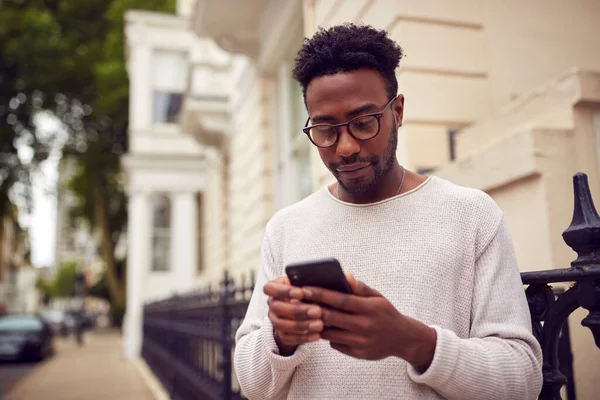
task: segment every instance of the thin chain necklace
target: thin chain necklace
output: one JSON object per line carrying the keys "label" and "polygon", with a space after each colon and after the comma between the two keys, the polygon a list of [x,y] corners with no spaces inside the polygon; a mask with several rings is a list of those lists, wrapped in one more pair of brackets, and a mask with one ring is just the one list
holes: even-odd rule
{"label": "thin chain necklace", "polygon": [[[405,179],[405,173],[406,171],[404,167],[402,165],[402,172],[401,181],[396,193],[394,196],[394,197],[398,195],[400,192],[403,186]],[[337,191],[337,196],[338,200],[342,200],[340,198],[340,194],[339,187],[340,189],[340,185],[338,182]]]}

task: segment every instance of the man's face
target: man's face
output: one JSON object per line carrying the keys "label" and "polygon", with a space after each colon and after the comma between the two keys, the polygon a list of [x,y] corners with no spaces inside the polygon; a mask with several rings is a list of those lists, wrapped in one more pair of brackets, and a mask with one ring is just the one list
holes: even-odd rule
{"label": "man's face", "polygon": [[[356,140],[348,132],[347,127],[341,127],[338,140],[333,146],[326,148],[319,148],[319,154],[324,163],[336,178],[343,189],[349,193],[362,194],[370,192],[377,186],[384,175],[391,170],[396,159],[397,137],[397,129],[402,123],[404,98],[401,94],[385,112],[380,120],[380,130],[378,135],[368,140]],[[355,71],[323,76],[313,79],[308,86],[306,92],[306,102],[310,119],[309,125],[321,123],[337,124],[347,122],[356,116],[381,112],[390,99],[381,76],[377,71],[370,69],[360,69]]]}

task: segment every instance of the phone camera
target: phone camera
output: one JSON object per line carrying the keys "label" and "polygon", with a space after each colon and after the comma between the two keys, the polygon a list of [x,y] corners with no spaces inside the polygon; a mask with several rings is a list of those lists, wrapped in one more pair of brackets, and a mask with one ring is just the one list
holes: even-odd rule
{"label": "phone camera", "polygon": [[299,274],[297,273],[293,273],[292,275],[292,279],[294,280],[298,280],[299,278]]}

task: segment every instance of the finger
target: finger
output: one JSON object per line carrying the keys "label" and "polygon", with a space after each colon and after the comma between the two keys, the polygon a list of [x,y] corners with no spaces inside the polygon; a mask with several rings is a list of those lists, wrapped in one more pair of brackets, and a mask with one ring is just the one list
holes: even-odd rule
{"label": "finger", "polygon": [[284,275],[273,280],[272,282],[280,284],[284,284],[290,286],[291,286],[291,284],[288,277]]}
{"label": "finger", "polygon": [[350,314],[345,312],[332,309],[323,308],[321,311],[322,315],[321,319],[326,327],[333,327],[359,333],[366,334],[369,332],[369,319],[362,315]]}
{"label": "finger", "polygon": [[314,320],[307,320],[301,321],[291,320],[279,317],[271,311],[268,314],[268,316],[274,329],[280,332],[288,333],[293,334],[306,334],[312,332],[319,332],[323,330],[323,323],[320,319]]}
{"label": "finger", "polygon": [[333,344],[346,346],[354,348],[364,348],[368,343],[368,338],[346,330],[338,329],[332,329],[328,328],[323,330],[320,334],[321,338],[330,341],[333,346]]}
{"label": "finger", "polygon": [[366,297],[383,297],[377,290],[371,288],[362,282],[358,280],[350,273],[345,273],[350,286],[354,294],[359,296]]}
{"label": "finger", "polygon": [[353,313],[360,312],[365,312],[364,298],[346,294],[336,291],[315,287],[304,287],[302,288],[304,300],[313,301],[311,302],[320,303],[341,310]]}
{"label": "finger", "polygon": [[316,341],[320,339],[320,335],[318,333],[302,334],[295,334],[283,332],[278,331],[276,335],[277,335],[277,341],[284,345],[291,346],[295,346]]}
{"label": "finger", "polygon": [[271,297],[283,300],[290,299],[294,299],[301,300],[303,295],[300,289],[286,284],[277,282],[276,280],[266,283],[262,291],[267,295]]}
{"label": "finger", "polygon": [[288,302],[271,298],[268,302],[269,308],[274,314],[281,318],[299,321],[313,319],[320,319],[322,315],[321,308],[315,305],[310,305],[292,300]]}

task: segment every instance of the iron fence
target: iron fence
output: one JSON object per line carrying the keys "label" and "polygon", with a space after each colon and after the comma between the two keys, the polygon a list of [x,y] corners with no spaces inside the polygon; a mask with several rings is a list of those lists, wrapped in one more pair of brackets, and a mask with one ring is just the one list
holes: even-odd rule
{"label": "iron fence", "polygon": [[142,356],[173,400],[197,399],[216,400],[236,400],[245,398],[241,393],[233,368],[234,335],[244,317],[254,285],[254,274],[237,286],[226,272],[218,291],[213,291],[210,287],[149,304],[144,309],[143,337]]}
{"label": "iron fence", "polygon": [[[202,399],[213,400],[234,400],[243,399],[233,368],[234,334],[244,317],[254,285],[254,275],[236,285],[226,272],[217,292],[207,288],[146,305],[144,311],[142,356],[174,400]],[[579,255],[570,268],[531,272],[521,274],[531,312],[533,331],[541,345],[543,353],[543,374],[544,384],[539,399],[548,400],[561,399],[560,389],[566,384],[568,400],[575,400],[575,391],[572,379],[573,375],[568,326],[565,322],[571,313],[580,307],[590,312],[581,323],[592,331],[596,344],[600,349],[600,218],[593,204],[586,175],[580,173],[573,176],[574,192],[574,211],[572,223],[563,234],[564,241]],[[568,288],[551,288],[554,283],[564,283]]]}

